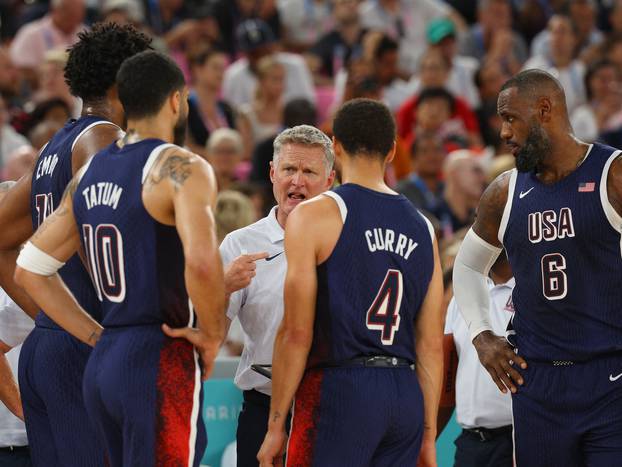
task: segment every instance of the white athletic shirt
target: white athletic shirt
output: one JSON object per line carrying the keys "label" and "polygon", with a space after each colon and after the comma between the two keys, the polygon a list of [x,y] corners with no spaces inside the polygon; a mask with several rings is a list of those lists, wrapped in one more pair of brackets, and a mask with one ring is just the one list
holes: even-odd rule
{"label": "white athletic shirt", "polygon": [[[17,371],[19,355],[21,344],[34,327],[34,321],[27,316],[8,296],[1,288],[0,290],[0,339],[7,345],[14,347],[11,351],[6,354],[15,378],[17,381]],[[16,417],[0,402],[0,447],[17,446],[24,446],[28,444],[24,423]]]}
{"label": "white athletic shirt", "polygon": [[256,261],[256,274],[249,286],[231,294],[227,314],[228,318],[232,320],[238,317],[244,332],[244,348],[234,381],[241,390],[254,389],[271,396],[271,381],[249,368],[253,364],[271,364],[275,336],[283,316],[283,288],[287,265],[284,252],[284,232],[276,218],[276,207],[274,207],[266,217],[248,226],[233,232],[226,236],[220,247],[220,253],[225,267],[240,255],[263,252],[267,252],[270,256],[266,259]]}
{"label": "white athletic shirt", "polygon": [[[456,418],[459,425],[463,428],[473,428],[480,427],[492,429],[512,424],[511,397],[509,393],[503,395],[479,361],[476,350],[471,341],[467,327],[454,298],[450,302],[447,312],[445,328],[445,335],[452,334],[458,354],[458,367],[456,379]],[[493,332],[498,335],[504,336],[507,325],[513,314],[511,295],[515,283],[513,278],[505,284],[495,285],[489,279],[490,307],[490,316]]]}

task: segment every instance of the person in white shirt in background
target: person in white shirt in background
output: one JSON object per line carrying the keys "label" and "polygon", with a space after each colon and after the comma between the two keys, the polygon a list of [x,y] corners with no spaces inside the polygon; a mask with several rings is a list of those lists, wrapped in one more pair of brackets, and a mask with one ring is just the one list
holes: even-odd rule
{"label": "person in white shirt in background", "polygon": [[235,377],[235,384],[244,391],[244,405],[238,420],[237,441],[237,465],[245,467],[258,465],[256,457],[266,432],[268,421],[271,390],[271,381],[251,369],[251,364],[271,364],[274,340],[283,315],[283,288],[287,265],[283,245],[285,224],[289,214],[298,204],[327,190],[332,186],[335,174],[333,167],[334,157],[331,140],[319,130],[309,125],[301,125],[282,131],[274,142],[274,152],[270,175],[277,204],[266,217],[251,225],[233,232],[226,236],[219,249],[225,266],[225,288],[229,301],[227,312],[229,323],[238,317],[245,334],[244,350]]}
{"label": "person in white shirt in background", "polygon": [[34,321],[13,302],[4,291],[0,288],[0,401],[4,402],[0,406],[0,464],[4,467],[25,467],[31,465],[26,432],[23,420],[23,412],[17,384],[17,373],[19,354],[22,343],[34,327]]}
{"label": "person in white shirt in background", "polygon": [[284,66],[286,72],[283,102],[286,103],[293,99],[302,97],[314,103],[316,99],[312,76],[304,59],[301,55],[277,51],[277,43],[274,35],[267,23],[260,19],[255,18],[244,21],[236,28],[236,33],[243,56],[228,66],[223,77],[222,93],[224,100],[234,107],[238,107],[243,104],[250,103],[253,99],[257,85],[256,67],[259,60],[269,55],[274,55],[275,59]]}
{"label": "person in white shirt in background", "polygon": [[[444,378],[438,418],[438,429],[439,435],[450,419],[455,407],[457,423],[462,427],[462,432],[455,441],[456,450],[454,467],[513,467],[513,448],[511,398],[509,392],[505,394],[500,392],[479,360],[475,348],[472,344],[467,326],[454,298],[449,303],[446,317],[444,350],[445,358]],[[511,296],[515,284],[506,254],[502,254],[491,269],[489,284],[491,323],[495,334],[504,336],[506,328],[514,313]]]}

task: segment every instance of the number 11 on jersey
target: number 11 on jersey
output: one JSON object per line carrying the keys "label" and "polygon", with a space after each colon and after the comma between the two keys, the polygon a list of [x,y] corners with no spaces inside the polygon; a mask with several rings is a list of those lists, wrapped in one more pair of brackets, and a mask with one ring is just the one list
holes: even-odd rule
{"label": "number 11 on jersey", "polygon": [[381,341],[383,345],[392,345],[395,333],[399,329],[401,318],[399,313],[401,305],[403,288],[403,281],[401,271],[394,269],[389,269],[386,274],[382,284],[372,304],[366,314],[366,324],[368,329],[381,331]]}

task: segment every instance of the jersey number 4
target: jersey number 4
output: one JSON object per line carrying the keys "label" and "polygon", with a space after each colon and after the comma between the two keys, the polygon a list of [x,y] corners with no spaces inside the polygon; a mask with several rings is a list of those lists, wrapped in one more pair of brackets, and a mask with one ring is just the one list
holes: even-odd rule
{"label": "jersey number 4", "polygon": [[401,317],[399,313],[402,299],[403,285],[402,275],[401,271],[393,269],[389,269],[386,274],[382,284],[372,304],[366,314],[366,324],[368,329],[381,331],[381,341],[383,345],[392,345],[396,331],[399,329]]}
{"label": "jersey number 4", "polygon": [[83,230],[84,244],[89,268],[98,297],[102,301],[102,295],[112,302],[119,303],[124,300],[126,291],[123,248],[123,239],[118,229],[113,224],[100,224],[94,229],[90,224],[83,224]]}

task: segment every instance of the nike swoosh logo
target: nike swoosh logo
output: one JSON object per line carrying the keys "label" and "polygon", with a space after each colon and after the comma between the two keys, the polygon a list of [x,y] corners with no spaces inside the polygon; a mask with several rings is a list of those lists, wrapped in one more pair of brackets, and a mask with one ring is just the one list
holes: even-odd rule
{"label": "nike swoosh logo", "polygon": [[270,261],[282,254],[283,254],[283,251],[280,252],[272,256],[265,258],[266,261]]}
{"label": "nike swoosh logo", "polygon": [[614,376],[610,374],[609,378],[611,382],[613,382],[617,380],[622,377],[622,373],[618,374],[618,375],[614,377]]}
{"label": "nike swoosh logo", "polygon": [[530,189],[525,192],[520,191],[519,197],[520,199],[524,198],[527,194],[535,188],[533,187],[530,188]]}

